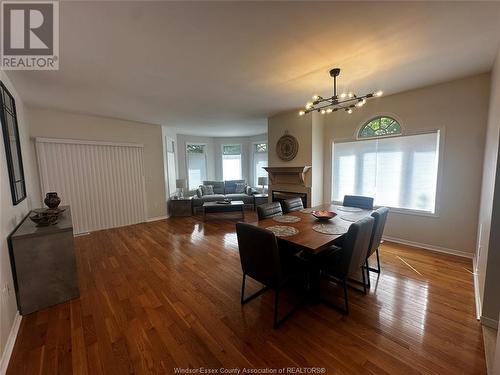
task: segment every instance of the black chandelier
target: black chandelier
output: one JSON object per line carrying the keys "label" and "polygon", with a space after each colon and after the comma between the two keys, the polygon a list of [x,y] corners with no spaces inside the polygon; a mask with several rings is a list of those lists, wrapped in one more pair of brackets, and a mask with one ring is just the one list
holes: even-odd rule
{"label": "black chandelier", "polygon": [[340,74],[340,68],[335,68],[330,71],[330,75],[333,79],[333,96],[327,98],[317,95],[312,96],[313,101],[306,104],[304,109],[299,112],[301,116],[311,112],[316,111],[322,114],[327,114],[341,110],[345,110],[347,113],[351,114],[356,107],[360,108],[366,103],[368,98],[379,97],[384,93],[379,91],[361,96],[359,96],[351,92],[346,93],[344,92],[337,96],[337,78]]}

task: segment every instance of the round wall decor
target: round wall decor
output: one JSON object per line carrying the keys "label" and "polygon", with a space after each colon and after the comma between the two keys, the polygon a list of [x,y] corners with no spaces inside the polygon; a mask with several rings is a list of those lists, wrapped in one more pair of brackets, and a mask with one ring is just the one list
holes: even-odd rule
{"label": "round wall decor", "polygon": [[296,156],[298,152],[299,144],[297,140],[294,136],[288,134],[284,134],[278,141],[276,147],[276,151],[279,158],[284,161],[289,161],[293,160]]}

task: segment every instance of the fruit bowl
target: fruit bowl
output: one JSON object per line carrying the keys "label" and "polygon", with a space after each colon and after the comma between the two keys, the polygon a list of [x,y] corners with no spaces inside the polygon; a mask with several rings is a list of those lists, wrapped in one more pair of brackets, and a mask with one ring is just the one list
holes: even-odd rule
{"label": "fruit bowl", "polygon": [[323,221],[329,220],[333,218],[338,215],[334,212],[325,210],[316,210],[311,212],[312,215],[319,220],[325,220]]}

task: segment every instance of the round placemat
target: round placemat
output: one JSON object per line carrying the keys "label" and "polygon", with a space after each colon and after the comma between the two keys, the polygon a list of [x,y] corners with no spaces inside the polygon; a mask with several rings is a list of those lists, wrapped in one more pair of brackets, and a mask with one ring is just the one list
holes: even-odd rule
{"label": "round placemat", "polygon": [[341,211],[348,212],[359,212],[364,211],[360,208],[356,207],[351,207],[339,206],[337,209]]}
{"label": "round placemat", "polygon": [[300,217],[288,215],[284,215],[286,216],[277,216],[272,218],[274,221],[282,223],[295,223],[300,221],[301,219]]}
{"label": "round placemat", "polygon": [[353,216],[350,216],[346,215],[344,216],[340,216],[340,218],[346,221],[353,222],[355,222],[360,219]]}
{"label": "round placemat", "polygon": [[317,232],[324,234],[333,235],[341,235],[346,233],[348,229],[347,227],[341,225],[335,224],[317,224],[312,226],[312,229]]}
{"label": "round placemat", "polygon": [[276,226],[272,226],[265,228],[273,232],[276,236],[281,237],[285,237],[294,235],[300,232],[296,228],[289,226],[282,226],[278,225]]}

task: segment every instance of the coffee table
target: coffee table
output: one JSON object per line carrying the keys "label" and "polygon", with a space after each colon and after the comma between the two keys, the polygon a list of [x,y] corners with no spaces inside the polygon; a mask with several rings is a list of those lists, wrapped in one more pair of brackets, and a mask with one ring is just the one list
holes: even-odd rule
{"label": "coffee table", "polygon": [[214,202],[205,202],[203,205],[203,219],[205,222],[207,213],[220,213],[237,212],[241,212],[241,217],[244,221],[244,201],[232,201],[228,204],[221,204]]}

